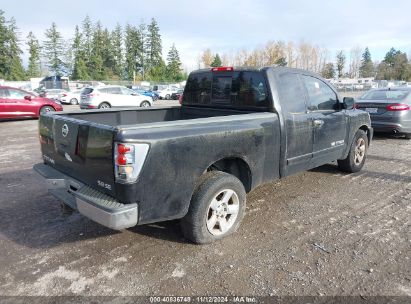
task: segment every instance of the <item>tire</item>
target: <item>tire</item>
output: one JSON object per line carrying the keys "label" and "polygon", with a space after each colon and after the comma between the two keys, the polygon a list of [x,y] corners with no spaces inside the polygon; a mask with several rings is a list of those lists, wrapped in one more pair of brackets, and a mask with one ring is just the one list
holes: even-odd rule
{"label": "tire", "polygon": [[409,134],[405,134],[405,139],[406,139],[410,140],[411,138],[411,133],[407,133]]}
{"label": "tire", "polygon": [[347,158],[342,160],[338,160],[338,165],[340,170],[351,173],[357,172],[361,170],[364,165],[366,158],[368,147],[368,138],[366,132],[362,130],[358,130],[355,135],[348,154]]}
{"label": "tire", "polygon": [[140,105],[140,107],[150,107],[151,106],[149,102],[147,101],[143,101]]}
{"label": "tire", "polygon": [[49,112],[53,112],[56,110],[51,106],[43,106],[42,108],[41,106],[39,113],[40,115],[45,114]]}
{"label": "tire", "polygon": [[[183,234],[187,239],[195,243],[200,244],[210,243],[223,238],[231,234],[236,231],[245,214],[246,204],[246,193],[243,184],[235,176],[219,171],[212,171],[204,174],[197,185],[190,202],[190,206],[187,215],[180,221]],[[224,222],[224,225],[219,224]]]}
{"label": "tire", "polygon": [[165,99],[168,100],[170,100],[171,97],[170,94],[166,94],[168,95],[165,95]]}
{"label": "tire", "polygon": [[77,105],[78,104],[78,100],[76,98],[72,98],[70,101],[70,104],[73,105]]}
{"label": "tire", "polygon": [[111,108],[111,105],[109,104],[110,103],[105,102],[101,103],[98,107],[100,109],[107,109]]}

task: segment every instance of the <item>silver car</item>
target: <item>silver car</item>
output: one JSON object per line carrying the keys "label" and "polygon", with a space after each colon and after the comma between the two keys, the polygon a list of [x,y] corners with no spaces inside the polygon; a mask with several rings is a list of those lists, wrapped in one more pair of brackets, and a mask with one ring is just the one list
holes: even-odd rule
{"label": "silver car", "polygon": [[355,101],[355,108],[367,111],[370,116],[372,126],[376,132],[385,132],[403,135],[408,139],[411,139],[411,88],[407,87],[399,87],[395,88],[390,88],[374,89],[367,92]]}
{"label": "silver car", "polygon": [[81,97],[79,105],[81,109],[105,109],[113,107],[148,107],[152,106],[152,98],[148,96],[141,95],[136,92],[135,91],[122,86],[104,86],[84,88],[81,93]]}

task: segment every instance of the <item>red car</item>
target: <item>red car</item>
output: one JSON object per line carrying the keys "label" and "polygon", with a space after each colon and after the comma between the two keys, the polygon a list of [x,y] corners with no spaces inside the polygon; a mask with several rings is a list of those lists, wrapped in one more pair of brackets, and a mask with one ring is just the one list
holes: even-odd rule
{"label": "red car", "polygon": [[20,89],[9,87],[4,86],[0,86],[0,119],[4,119],[24,117],[29,117],[38,118],[40,114],[52,111],[61,111],[64,109],[61,105],[50,99],[37,96],[34,94]]}

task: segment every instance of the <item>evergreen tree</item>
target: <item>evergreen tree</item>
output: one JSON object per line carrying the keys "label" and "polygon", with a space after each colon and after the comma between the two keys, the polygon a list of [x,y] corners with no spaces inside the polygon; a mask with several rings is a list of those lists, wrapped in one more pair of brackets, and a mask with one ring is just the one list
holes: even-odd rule
{"label": "evergreen tree", "polygon": [[85,57],[90,59],[92,49],[93,31],[93,25],[91,20],[88,14],[82,22],[82,35],[83,45],[82,45]]}
{"label": "evergreen tree", "polygon": [[56,25],[53,21],[51,28],[47,29],[45,34],[46,38],[43,44],[43,54],[48,64],[49,69],[56,75],[63,75],[65,72],[65,65],[63,59],[64,54],[65,56],[64,46],[64,42],[61,33],[57,29]]}
{"label": "evergreen tree", "polygon": [[112,47],[113,53],[113,71],[116,76],[120,79],[124,78],[123,77],[123,60],[122,39],[122,29],[120,25],[121,24],[117,24],[114,30],[111,34]]}
{"label": "evergreen tree", "polygon": [[330,62],[330,63],[325,64],[325,65],[321,73],[323,77],[327,79],[331,79],[335,77],[335,73],[334,64]]}
{"label": "evergreen tree", "polygon": [[220,67],[222,64],[221,58],[220,57],[218,53],[217,53],[214,58],[213,61],[210,66],[213,67]]}
{"label": "evergreen tree", "polygon": [[86,63],[85,54],[84,50],[82,46],[82,34],[81,34],[78,26],[76,26],[75,31],[72,48],[74,57],[73,70],[72,75],[71,77],[76,80],[89,80],[90,78],[87,67]]}
{"label": "evergreen tree", "polygon": [[27,72],[27,76],[30,77],[39,77],[41,73],[40,72],[40,49],[39,42],[31,31],[30,31],[27,37],[27,41],[29,56],[29,60]]}
{"label": "evergreen tree", "polygon": [[286,65],[287,67],[287,62],[285,57],[281,57],[279,58],[275,61],[275,63],[276,65],[285,67]]}
{"label": "evergreen tree", "polygon": [[178,51],[174,44],[173,44],[168,54],[167,59],[167,73],[170,80],[175,81],[179,81],[183,79],[183,76],[181,72],[181,63]]}
{"label": "evergreen tree", "polygon": [[138,28],[137,30],[137,34],[135,43],[137,48],[137,59],[136,57],[137,63],[137,68],[140,72],[143,80],[145,79],[145,75],[147,67],[147,61],[146,63],[147,55],[147,26],[143,23],[141,23]]}
{"label": "evergreen tree", "polygon": [[395,57],[400,54],[401,54],[401,51],[394,50],[396,49],[392,47],[386,54],[383,61],[386,64],[391,67],[393,67],[395,63]]}
{"label": "evergreen tree", "polygon": [[92,69],[90,69],[90,75],[93,80],[105,80],[106,76],[104,65],[103,55],[104,49],[104,45],[103,30],[100,21],[98,21],[95,26],[92,37],[92,46],[89,64]]}
{"label": "evergreen tree", "polygon": [[18,30],[15,19],[11,18],[7,27],[6,36],[7,41],[6,46],[7,61],[6,62],[6,70],[5,79],[12,80],[16,81],[25,79],[25,73],[20,55],[22,54],[22,50],[20,49],[19,42],[19,35]]}
{"label": "evergreen tree", "polygon": [[153,17],[151,21],[151,22],[147,27],[147,66],[150,68],[154,67],[160,64],[162,60],[162,45],[161,36],[159,32],[159,28],[157,23],[155,19]]}
{"label": "evergreen tree", "polygon": [[9,58],[8,57],[7,44],[8,38],[7,40],[8,35],[8,31],[6,19],[4,15],[4,11],[0,10],[0,78],[4,78],[7,73],[7,63]]}
{"label": "evergreen tree", "polygon": [[136,46],[136,42],[138,34],[137,33],[137,29],[133,26],[129,24],[127,24],[125,30],[125,70],[126,78],[129,80],[133,80],[134,74],[135,76],[137,65],[137,59],[136,61],[138,50],[138,46]]}
{"label": "evergreen tree", "polygon": [[141,73],[143,80],[145,76],[146,67],[145,63],[146,55],[145,40],[146,42],[146,28],[144,24],[142,24],[137,28],[128,24],[127,23],[125,33],[125,49],[126,53],[125,64],[125,70],[127,79],[132,80],[134,76],[137,76],[137,73]]}
{"label": "evergreen tree", "polygon": [[368,47],[366,47],[363,54],[362,55],[361,65],[359,70],[360,72],[360,77],[370,77],[374,76],[374,67],[373,63],[371,59],[371,55]]}
{"label": "evergreen tree", "polygon": [[341,50],[337,53],[336,58],[336,63],[337,67],[338,75],[339,78],[343,76],[343,72],[345,64],[346,58],[346,57],[343,51]]}

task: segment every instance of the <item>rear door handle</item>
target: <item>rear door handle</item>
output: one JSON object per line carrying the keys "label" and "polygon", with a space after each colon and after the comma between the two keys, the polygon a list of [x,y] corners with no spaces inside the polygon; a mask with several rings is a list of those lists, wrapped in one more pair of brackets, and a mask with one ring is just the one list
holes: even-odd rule
{"label": "rear door handle", "polygon": [[313,122],[314,126],[319,127],[323,125],[324,123],[324,121],[322,120],[314,120]]}

